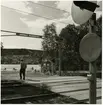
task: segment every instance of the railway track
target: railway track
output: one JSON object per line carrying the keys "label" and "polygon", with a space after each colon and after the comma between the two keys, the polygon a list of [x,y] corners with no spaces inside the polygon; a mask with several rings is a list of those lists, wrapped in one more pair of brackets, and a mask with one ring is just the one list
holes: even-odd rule
{"label": "railway track", "polygon": [[[37,104],[49,103],[50,102],[46,100],[55,99],[57,98],[58,100],[58,97],[65,97],[61,95],[60,96],[60,92],[56,93],[51,92],[43,93],[38,92],[40,93],[38,94],[33,94],[36,92],[32,93],[31,91],[31,94],[21,94],[20,91],[18,95],[16,91],[16,94],[14,91],[14,94],[12,89],[18,89],[18,90],[22,88],[22,89],[26,89],[24,88],[28,89],[27,92],[30,88],[32,91],[31,86],[33,89],[33,86],[29,85],[19,81],[1,81],[1,103],[4,104],[26,104],[30,103]],[[65,100],[69,102],[67,103],[84,103],[83,101],[79,102],[78,100],[74,99],[71,97],[66,97],[69,98]],[[65,90],[64,93],[66,92]]]}
{"label": "railway track", "polygon": [[[24,103],[22,104],[27,103],[38,103],[36,104],[40,103],[41,105],[40,101],[42,100],[42,101],[53,98],[58,97],[59,97],[59,94],[54,93],[52,94],[48,94],[38,95],[26,96],[13,98],[7,99],[3,99],[2,98],[1,103],[4,104],[10,103],[8,104],[13,103],[11,104],[15,103],[14,104],[20,103],[20,104]],[[86,104],[85,100],[83,101],[84,100],[80,101],[79,101],[70,97],[68,98],[69,100],[70,105],[71,104],[75,104],[73,103],[78,104],[76,103],[80,104],[83,103],[81,104]],[[66,99],[66,101],[67,101],[67,100]],[[88,101],[88,100],[87,99],[87,101]],[[43,103],[42,102],[42,104],[43,104]]]}
{"label": "railway track", "polygon": [[[35,92],[31,92],[33,91],[33,86],[29,85],[19,81],[1,81],[1,103],[5,104],[8,103],[25,103],[29,101],[29,102],[33,100],[37,102],[37,100],[39,100],[43,98],[44,100],[46,96],[46,98],[56,97],[57,95],[56,93],[52,93],[50,92],[49,94],[42,92],[41,93],[39,88],[38,90],[37,87],[34,87],[35,89],[39,91],[39,92],[38,91],[35,95]],[[23,89],[22,90],[19,92],[19,89]],[[27,94],[23,93],[27,91]],[[16,92],[17,90],[18,92]],[[23,91],[24,90],[26,91]]]}
{"label": "railway track", "polygon": [[[44,80],[43,84],[44,83],[45,83],[48,88],[49,86],[50,86],[50,89],[49,91],[44,92],[46,91],[43,89],[39,87],[43,85],[38,84],[36,88],[35,85],[35,81],[34,84],[28,83],[30,82],[16,81],[12,80],[8,81],[7,80],[1,81],[1,103],[5,104],[9,103],[10,104],[14,103],[15,104],[19,103],[22,104],[28,103],[33,104],[47,104],[51,103],[51,100],[55,100],[53,101],[56,102],[51,104],[58,104],[59,103],[55,101],[59,99],[58,98],[62,99],[62,96],[65,100],[65,102],[64,104],[81,104],[89,103],[89,92],[88,81],[86,79],[82,80],[83,79],[79,80],[78,78],[78,80],[73,78],[68,80],[66,79],[62,80],[64,79],[59,80],[61,79],[54,80],[56,79]],[[101,81],[99,80],[97,80],[97,101],[100,101],[101,97]],[[50,90],[52,90],[52,92],[50,91]],[[47,90],[49,89],[47,88]],[[65,99],[66,98],[68,99]]]}
{"label": "railway track", "polygon": [[59,95],[55,93],[53,93],[51,94],[35,95],[27,96],[25,96],[12,98],[4,99],[1,100],[1,103],[5,104],[8,103],[25,103],[33,101],[35,102],[36,101],[37,103],[37,100],[45,100],[49,98],[56,97]]}

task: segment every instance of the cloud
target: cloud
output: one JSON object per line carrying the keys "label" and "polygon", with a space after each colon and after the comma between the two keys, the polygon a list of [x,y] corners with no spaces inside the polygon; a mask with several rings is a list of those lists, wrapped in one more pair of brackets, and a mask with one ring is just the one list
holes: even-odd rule
{"label": "cloud", "polygon": [[71,13],[72,0],[71,1],[67,0],[69,1],[59,1],[57,5],[57,8],[64,10],[65,10]]}
{"label": "cloud", "polygon": [[28,26],[20,20],[20,16],[21,17],[23,16],[19,13],[13,10],[7,8],[1,7],[1,29],[4,30],[9,30],[19,32],[28,32]]}
{"label": "cloud", "polygon": [[[43,31],[42,30],[44,29],[44,25],[45,27],[48,23],[48,25],[52,23],[55,23],[57,31],[57,34],[59,34],[62,28],[63,28],[67,25],[69,24],[73,24],[74,23],[75,24],[73,21],[71,16],[67,17],[69,18],[65,18],[50,20],[46,20],[41,18],[37,19],[34,21],[28,21],[24,18],[25,19],[22,18],[21,20],[28,25],[29,29],[29,33],[40,34],[38,35],[43,35]],[[60,22],[61,22],[61,23],[60,24]],[[63,22],[63,23],[62,24],[62,22]],[[65,23],[65,24],[64,25],[64,23]]]}
{"label": "cloud", "polygon": [[40,1],[38,0],[34,0],[31,2],[37,3]]}
{"label": "cloud", "polygon": [[96,14],[96,19],[98,19],[101,15],[102,17],[102,12],[101,11],[97,11]]}
{"label": "cloud", "polygon": [[57,5],[57,8],[68,11],[70,14],[69,15],[65,14],[64,15],[65,18],[59,19],[66,23],[69,24],[75,24],[76,25],[73,20],[71,15],[71,11],[72,5],[73,0],[69,1],[59,1]]}
{"label": "cloud", "polygon": [[24,18],[20,19],[26,24],[28,25],[29,29],[29,33],[39,34],[42,35],[43,34],[42,30],[47,23],[48,22],[44,19],[42,19],[40,18],[34,21],[28,21]]}
{"label": "cloud", "polygon": [[12,1],[6,0],[8,1],[2,0],[1,4],[8,7],[20,10],[27,12],[28,12],[32,13],[31,8],[27,7],[26,7],[25,3],[27,2],[23,1]]}
{"label": "cloud", "polygon": [[[45,9],[41,8],[40,11],[42,11],[38,13],[41,13],[39,14],[45,17],[46,16],[51,16],[55,19],[51,20],[47,20],[39,17],[34,17],[36,16],[26,14],[21,12],[20,11],[18,16],[11,15],[10,21],[12,20],[13,24],[14,22],[16,26],[20,26],[19,28],[24,29],[24,31],[30,33],[39,35],[43,35],[43,31],[42,31],[47,24],[50,24],[54,22],[56,26],[57,34],[59,34],[61,32],[62,28],[63,28],[68,24],[73,24],[74,23],[71,16],[69,16],[69,14],[65,12],[60,12],[60,13],[55,10]],[[6,40],[4,44],[6,45],[4,46],[13,47],[17,47],[15,48],[19,47],[26,48],[40,49],[41,47],[41,41],[37,39],[32,39],[34,40],[27,38],[28,39],[23,38],[19,37],[21,38],[16,39],[18,38],[10,38],[4,40]],[[30,8],[30,4],[29,6],[27,6],[27,2],[25,1],[18,1],[14,2],[16,1],[9,2],[11,1],[7,2],[2,0],[3,1],[2,4],[3,5],[13,8],[22,10],[23,11],[35,14],[39,12],[36,10],[40,8]],[[65,10],[69,12],[70,13],[71,13],[71,9],[72,1],[57,1],[59,2],[55,2],[56,7],[62,10]],[[18,17],[21,23],[18,22],[19,21],[13,20],[13,17],[15,17],[15,20]],[[25,28],[23,28],[24,26],[20,24],[22,23],[23,24],[25,25]],[[61,23],[59,22],[62,22],[67,23],[65,24]],[[15,42],[11,42],[11,39],[14,41]],[[9,16],[10,18],[10,13],[7,17]],[[43,3],[46,5],[48,4]],[[33,2],[35,2],[34,0]],[[36,2],[38,2],[37,0]],[[46,14],[45,12],[46,10]],[[15,30],[17,30],[16,28]],[[17,29],[19,30],[21,29]],[[23,15],[20,15],[21,14]],[[15,29],[15,26],[14,27]],[[13,46],[14,45],[16,46]]]}
{"label": "cloud", "polygon": [[57,24],[56,27],[57,34],[59,35],[61,31],[66,25],[64,24]]}
{"label": "cloud", "polygon": [[75,24],[71,16],[71,15],[68,17],[66,17],[58,19],[48,20],[41,18],[39,18],[33,21],[34,20],[30,21],[29,21],[24,18],[21,19],[23,22],[27,24],[29,28],[29,32],[31,33],[43,35],[43,31],[42,30],[44,29],[44,25],[45,27],[48,23],[48,25],[52,23],[55,23],[57,30],[58,35],[63,27],[64,28],[66,25],[71,24]]}
{"label": "cloud", "polygon": [[[55,22],[57,24],[61,24],[58,22],[63,22],[68,24],[72,24],[73,22],[71,16],[69,16],[69,14],[65,12],[62,14],[64,16],[57,18],[57,13],[56,11],[54,12],[53,10],[52,12],[52,17],[54,14],[56,17],[52,20],[46,20],[38,17],[32,16],[34,15],[29,15],[25,13],[19,12],[20,13],[24,15],[25,16],[21,16],[20,19],[20,20],[28,26],[30,31],[28,32],[32,33],[36,33],[34,32],[38,33],[42,33],[42,30],[46,24],[52,24],[50,23]],[[4,0],[4,2],[2,2],[3,5],[13,8],[21,10],[27,12],[36,14],[35,13],[35,11],[33,11],[33,8],[29,6],[27,6],[29,2],[25,1],[14,1],[10,2],[10,1],[8,2],[7,0],[7,2]],[[57,1],[59,2],[54,2],[56,6],[57,4],[57,8],[68,11],[69,12],[70,12],[72,1]],[[36,2],[36,3],[39,1],[37,0],[37,1],[33,1],[31,2]],[[49,9],[48,12],[50,13]],[[44,7],[43,10],[45,10]],[[55,13],[55,12],[56,12],[56,15]],[[58,15],[60,15],[59,13]],[[34,30],[35,29],[37,30]]]}

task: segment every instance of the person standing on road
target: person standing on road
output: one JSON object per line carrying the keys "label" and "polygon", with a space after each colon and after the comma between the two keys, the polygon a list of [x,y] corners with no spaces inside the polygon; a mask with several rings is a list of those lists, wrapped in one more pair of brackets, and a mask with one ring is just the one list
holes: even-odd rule
{"label": "person standing on road", "polygon": [[[21,60],[20,69],[20,80],[23,80],[21,79],[25,80],[25,73],[27,66],[27,64],[25,63],[23,59]],[[22,77],[23,77],[23,78],[22,79]]]}

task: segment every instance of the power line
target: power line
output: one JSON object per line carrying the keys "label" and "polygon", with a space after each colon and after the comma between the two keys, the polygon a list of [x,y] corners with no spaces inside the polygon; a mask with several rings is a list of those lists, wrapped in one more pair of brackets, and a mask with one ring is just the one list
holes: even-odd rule
{"label": "power line", "polygon": [[32,15],[37,16],[35,17],[40,17],[45,18],[51,20],[50,18],[41,16],[36,14],[34,14],[27,12],[17,9],[16,9],[9,7],[1,5],[3,7],[14,10],[26,13]]}
{"label": "power line", "polygon": [[33,2],[31,3],[35,4],[46,7],[53,9],[60,11],[65,12],[70,14],[68,11],[59,9],[51,6],[45,5],[40,3],[36,3],[31,1],[28,2]]}
{"label": "power line", "polygon": [[[14,10],[21,12],[23,12],[34,16],[46,19],[50,20],[54,20],[51,18],[42,16],[35,14],[27,12],[17,9],[16,9],[2,5],[1,6],[3,7]],[[60,23],[67,24],[69,23],[61,22],[57,22]],[[54,23],[55,23],[55,22],[54,21]]]}

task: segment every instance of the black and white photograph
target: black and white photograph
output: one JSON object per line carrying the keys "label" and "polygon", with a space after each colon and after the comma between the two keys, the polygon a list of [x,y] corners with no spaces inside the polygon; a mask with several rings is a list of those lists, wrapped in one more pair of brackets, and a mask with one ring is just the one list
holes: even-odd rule
{"label": "black and white photograph", "polygon": [[42,0],[1,0],[0,4],[1,8],[1,29],[0,27],[1,35],[0,41],[1,53],[1,104],[102,104],[102,0],[93,0],[95,1],[85,0],[80,1],[78,0]]}

